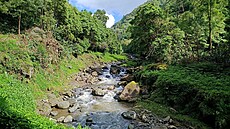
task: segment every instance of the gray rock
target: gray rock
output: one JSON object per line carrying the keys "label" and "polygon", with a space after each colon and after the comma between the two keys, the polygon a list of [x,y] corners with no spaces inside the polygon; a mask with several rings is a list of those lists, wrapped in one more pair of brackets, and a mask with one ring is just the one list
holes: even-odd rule
{"label": "gray rock", "polygon": [[57,121],[58,122],[63,122],[65,118],[63,115],[62,117],[58,118]]}
{"label": "gray rock", "polygon": [[64,119],[64,123],[67,123],[72,122],[73,118],[71,115],[69,115]]}
{"label": "gray rock", "polygon": [[171,120],[170,118],[169,123],[172,124],[173,122],[172,118]]}
{"label": "gray rock", "polygon": [[128,119],[132,119],[132,120],[136,119],[136,112],[132,111],[126,111],[128,112],[123,112],[122,114],[123,118]]}
{"label": "gray rock", "polygon": [[48,95],[48,100],[51,106],[53,107],[57,105],[57,103],[62,99],[58,99],[54,94],[48,94],[47,97]]}
{"label": "gray rock", "polygon": [[169,129],[177,129],[177,127],[173,125],[169,125],[168,128]]}
{"label": "gray rock", "polygon": [[66,109],[69,108],[70,104],[69,101],[61,101],[63,102],[58,102],[58,105],[57,103],[58,108],[62,109]]}
{"label": "gray rock", "polygon": [[170,116],[168,116],[162,120],[165,122],[169,122],[170,118]]}
{"label": "gray rock", "polygon": [[47,103],[42,102],[38,103],[38,105],[37,110],[39,114],[46,116],[48,116],[52,110],[50,105]]}
{"label": "gray rock", "polygon": [[92,95],[99,96],[104,96],[106,93],[106,91],[99,88],[94,88],[92,92]]}
{"label": "gray rock", "polygon": [[58,111],[53,111],[49,114],[53,116],[54,116],[58,115]]}
{"label": "gray rock", "polygon": [[68,110],[71,114],[72,113],[74,112],[80,107],[79,104],[76,104]]}
{"label": "gray rock", "polygon": [[76,98],[72,98],[68,99],[68,100],[70,104],[70,106],[74,106],[75,105],[77,101],[76,102]]}

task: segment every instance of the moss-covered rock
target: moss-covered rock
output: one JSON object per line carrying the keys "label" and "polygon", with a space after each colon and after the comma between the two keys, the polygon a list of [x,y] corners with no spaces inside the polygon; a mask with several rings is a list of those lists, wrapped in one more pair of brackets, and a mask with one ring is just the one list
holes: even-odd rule
{"label": "moss-covered rock", "polygon": [[124,101],[128,101],[130,102],[135,101],[138,96],[140,92],[140,88],[136,82],[134,81],[133,81],[129,83],[124,87],[124,89],[119,97],[120,100]]}

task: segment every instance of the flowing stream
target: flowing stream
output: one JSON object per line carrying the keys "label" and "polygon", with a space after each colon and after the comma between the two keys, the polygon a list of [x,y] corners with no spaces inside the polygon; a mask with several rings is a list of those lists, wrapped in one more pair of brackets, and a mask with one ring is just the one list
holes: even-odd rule
{"label": "flowing stream", "polygon": [[[187,127],[181,126],[176,122],[173,121],[169,115],[163,119],[158,117],[154,114],[147,110],[134,108],[134,104],[125,102],[118,102],[117,98],[119,94],[123,91],[123,87],[128,81],[120,81],[128,79],[126,69],[115,64],[110,64],[98,70],[90,69],[94,71],[86,71],[77,76],[76,83],[80,83],[82,82],[88,85],[84,85],[79,88],[76,88],[71,91],[71,95],[65,96],[67,95],[62,96],[61,105],[60,103],[55,107],[53,107],[51,114],[52,119],[56,120],[56,122],[64,123],[71,127],[78,127],[78,125],[85,127],[87,126],[93,129],[156,129],[187,129]],[[63,105],[67,100],[67,106]],[[100,81],[91,81],[95,79]],[[176,128],[175,123],[177,126]]]}
{"label": "flowing stream", "polygon": [[[80,124],[83,126],[88,126],[93,129],[127,129],[129,125],[131,122],[131,120],[124,119],[121,114],[125,111],[131,110],[133,106],[133,104],[123,102],[119,102],[115,99],[114,98],[117,94],[123,90],[123,87],[118,85],[119,81],[120,83],[120,78],[126,75],[126,69],[118,66],[116,66],[118,72],[115,74],[111,74],[111,68],[111,64],[102,68],[101,76],[100,74],[98,79],[102,80],[97,83],[92,85],[85,86],[82,88],[76,88],[74,98],[81,108],[80,111],[75,111],[72,115],[74,118],[74,122],[70,123],[75,127],[76,127]],[[103,93],[105,94],[100,96],[94,95],[92,94],[94,88],[101,90],[106,93]]]}

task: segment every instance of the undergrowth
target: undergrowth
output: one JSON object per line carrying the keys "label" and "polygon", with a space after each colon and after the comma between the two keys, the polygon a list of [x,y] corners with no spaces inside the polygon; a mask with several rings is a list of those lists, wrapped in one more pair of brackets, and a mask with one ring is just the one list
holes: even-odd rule
{"label": "undergrowth", "polygon": [[214,128],[218,128],[223,129],[229,127],[230,121],[229,112],[230,114],[230,83],[229,68],[224,67],[219,64],[215,64],[207,62],[191,64],[184,65],[170,66],[163,69],[158,69],[153,65],[147,65],[135,76],[140,80],[143,85],[149,85],[149,89],[151,92],[151,100],[155,102],[167,105],[176,109],[182,114],[186,114],[198,119],[206,123]]}

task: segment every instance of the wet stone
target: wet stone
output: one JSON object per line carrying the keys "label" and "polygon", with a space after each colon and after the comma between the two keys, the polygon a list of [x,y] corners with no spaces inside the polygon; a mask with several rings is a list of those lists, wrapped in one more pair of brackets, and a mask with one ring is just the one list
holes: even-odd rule
{"label": "wet stone", "polygon": [[132,120],[136,119],[136,112],[132,111],[126,111],[128,112],[123,112],[122,115],[125,119],[132,119]]}

